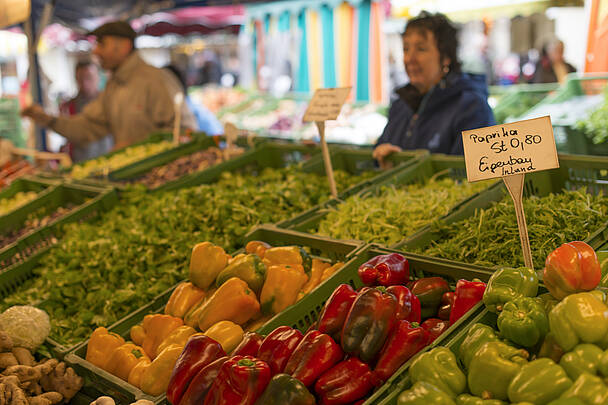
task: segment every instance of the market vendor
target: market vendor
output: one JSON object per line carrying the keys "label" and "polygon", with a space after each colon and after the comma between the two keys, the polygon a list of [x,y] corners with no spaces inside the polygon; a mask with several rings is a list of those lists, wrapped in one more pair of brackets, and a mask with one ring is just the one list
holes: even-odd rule
{"label": "market vendor", "polygon": [[397,96],[391,105],[387,124],[375,147],[374,156],[382,165],[385,158],[392,153],[403,150],[426,149],[433,153],[441,153],[463,155],[461,131],[492,125],[495,123],[492,111],[487,102],[487,86],[480,86],[467,75],[462,73],[457,56],[458,43],[457,30],[443,14],[431,14],[423,11],[418,17],[408,22],[403,37],[404,62],[410,83],[396,91]]}
{"label": "market vendor", "polygon": [[[80,114],[69,117],[48,115],[41,106],[35,104],[23,110],[22,115],[32,118],[38,125],[49,128],[65,137],[76,145],[85,145],[103,138],[110,133],[113,137],[116,149],[144,140],[152,133],[171,129],[174,121],[174,95],[181,90],[179,83],[170,73],[149,65],[142,60],[135,48],[136,33],[127,22],[115,21],[103,25],[89,34],[96,36],[97,42],[92,54],[97,56],[102,67],[110,72],[111,76],[103,92],[94,100],[85,106]],[[187,107],[184,103],[182,116],[187,115]]]}

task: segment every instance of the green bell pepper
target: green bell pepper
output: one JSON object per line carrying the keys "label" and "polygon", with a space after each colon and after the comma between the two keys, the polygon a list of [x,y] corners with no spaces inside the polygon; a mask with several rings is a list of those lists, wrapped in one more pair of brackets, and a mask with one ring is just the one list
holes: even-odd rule
{"label": "green bell pepper", "polygon": [[520,297],[536,297],[539,283],[537,274],[531,269],[524,267],[520,268],[502,268],[492,274],[488,282],[483,297],[483,301],[489,311],[496,313],[501,311],[505,303]]}
{"label": "green bell pepper", "polygon": [[601,376],[602,375],[604,377],[608,377],[608,350],[607,350],[605,351],[604,351],[597,366],[597,370]]}
{"label": "green bell pepper", "polygon": [[586,404],[579,399],[574,397],[575,398],[560,398],[550,402],[548,405],[584,405]]}
{"label": "green bell pepper", "polygon": [[456,358],[452,351],[445,347],[437,347],[422,354],[415,359],[411,365],[409,373],[412,382],[424,381],[432,384],[452,397],[455,397],[466,390],[466,378],[464,374],[458,366]]}
{"label": "green bell pepper", "polygon": [[549,314],[554,307],[560,302],[549,293],[545,293],[538,296],[537,299],[542,305],[544,309],[546,314]]}
{"label": "green bell pepper", "polygon": [[260,398],[256,401],[256,405],[281,405],[285,404],[296,405],[315,405],[315,397],[309,392],[304,384],[292,376],[285,374],[276,374],[270,381]]}
{"label": "green bell pepper", "polygon": [[430,404],[437,405],[456,405],[453,399],[447,394],[431,384],[423,381],[419,381],[413,385],[410,389],[402,392],[399,396],[397,401],[397,405],[426,405]]}
{"label": "green bell pepper", "polygon": [[519,345],[529,348],[533,347],[543,339],[549,330],[549,323],[546,314],[541,304],[533,298],[527,297],[520,297],[506,303],[498,317],[497,324],[501,336],[506,338]]}
{"label": "green bell pepper", "polygon": [[246,282],[249,287],[258,295],[259,295],[265,280],[266,274],[266,266],[256,254],[248,254],[234,260],[223,269],[216,278],[216,287],[220,287],[225,282],[231,278],[236,277]]}
{"label": "green bell pepper", "polygon": [[498,336],[493,328],[484,324],[478,323],[471,326],[464,340],[459,347],[459,357],[466,370],[468,369],[471,361],[478,350],[487,342],[499,341]]}
{"label": "green bell pepper", "polygon": [[531,402],[537,405],[544,405],[553,400],[559,398],[562,393],[572,386],[572,381],[565,372],[564,369],[550,359],[546,358],[541,358],[530,362],[522,366],[520,370],[511,382],[508,388],[508,397],[511,402],[526,401]]}
{"label": "green bell pepper", "polygon": [[549,358],[558,363],[563,355],[565,351],[558,345],[552,332],[548,332],[543,342],[537,355],[538,358]]}
{"label": "green bell pepper", "polygon": [[592,344],[583,343],[578,345],[570,352],[563,355],[559,363],[574,382],[581,374],[586,373],[596,375],[604,352],[598,347]]}
{"label": "green bell pepper", "polygon": [[508,345],[502,342],[487,342],[476,353],[471,361],[468,376],[468,384],[471,393],[484,399],[494,399],[507,400],[508,396],[507,392],[509,385],[514,377],[520,370],[523,364],[527,364],[528,352],[524,350],[519,350]]}
{"label": "green bell pepper", "polygon": [[507,403],[503,401],[495,399],[483,399],[479,397],[473,396],[469,394],[461,394],[456,399],[456,405],[507,405]]}
{"label": "green bell pepper", "polygon": [[549,322],[550,328],[556,339],[556,341],[565,351],[569,351],[581,342],[588,343],[595,343],[602,342],[606,337],[608,333],[608,307],[592,294],[587,292],[569,295],[565,298],[557,305],[553,309],[549,315]]}
{"label": "green bell pepper", "polygon": [[584,372],[574,383],[560,398],[566,399],[571,398],[577,398],[587,405],[599,405],[608,403],[608,387],[603,382],[600,377],[592,375]]}

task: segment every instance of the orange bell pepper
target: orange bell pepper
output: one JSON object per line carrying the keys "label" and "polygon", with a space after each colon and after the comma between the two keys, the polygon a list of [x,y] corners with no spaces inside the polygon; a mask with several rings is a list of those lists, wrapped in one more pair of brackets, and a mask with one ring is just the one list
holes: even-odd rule
{"label": "orange bell pepper", "polygon": [[145,336],[143,340],[142,346],[147,355],[154,360],[158,353],[158,346],[176,329],[183,325],[183,320],[169,315],[159,314],[154,314],[152,315],[147,315],[144,317],[142,325],[145,332]]}
{"label": "orange bell pepper", "polygon": [[87,345],[87,351],[85,359],[96,366],[102,369],[105,369],[107,363],[113,351],[125,343],[124,339],[118,334],[110,332],[104,327],[99,327],[94,330]]}
{"label": "orange bell pepper", "polygon": [[139,362],[150,361],[149,357],[144,352],[143,348],[132,343],[125,343],[114,350],[108,359],[105,370],[114,375],[126,381],[128,380],[129,375],[132,370]]}
{"label": "orange bell pepper", "polygon": [[204,299],[205,295],[205,291],[197,287],[192,282],[182,282],[174,290],[165,307],[164,313],[176,317],[183,318],[191,308]]}

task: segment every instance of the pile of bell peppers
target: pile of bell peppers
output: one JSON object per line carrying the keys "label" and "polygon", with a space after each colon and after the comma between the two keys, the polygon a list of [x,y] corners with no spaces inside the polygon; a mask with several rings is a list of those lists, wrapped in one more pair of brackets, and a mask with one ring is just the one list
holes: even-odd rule
{"label": "pile of bell peppers", "polygon": [[190,264],[190,280],[177,285],[164,308],[164,313],[149,314],[145,316],[142,323],[132,327],[130,331],[130,342],[104,328],[98,328],[92,334],[87,347],[86,360],[98,367],[119,377],[150,395],[160,395],[167,390],[174,365],[189,339],[202,336],[219,344],[223,354],[232,352],[248,336],[247,331],[256,330],[272,316],[296,302],[341,268],[343,263],[331,264],[309,256],[303,248],[296,246],[273,247],[262,241],[251,241],[246,246],[246,252],[232,257],[220,247],[208,242],[200,243],[193,247]]}
{"label": "pile of bell peppers", "polygon": [[[347,284],[339,285],[326,302],[317,320],[305,334],[288,326],[278,327],[266,336],[249,332],[228,357],[217,353],[217,359],[206,358],[204,367],[200,365],[189,341],[177,363],[167,390],[167,398],[173,405],[208,404],[312,404],[341,405],[361,402],[376,388],[384,384],[392,374],[409,359],[439,336],[443,331],[482,299],[485,283],[458,280],[455,291],[451,291],[448,282],[438,277],[410,281],[409,262],[400,254],[391,254],[376,257],[361,266],[359,274],[366,285],[357,291]],[[434,318],[441,312],[444,319]]]}
{"label": "pile of bell peppers", "polygon": [[410,366],[409,375],[413,387],[401,393],[398,399],[398,405],[436,404],[441,405],[500,405],[509,403],[525,405],[583,405],[608,404],[608,290],[599,284],[602,276],[600,263],[593,249],[585,243],[576,241],[564,244],[548,255],[543,272],[545,286],[550,292],[538,295],[539,281],[536,272],[526,268],[497,270],[490,279],[483,298],[487,310],[497,314],[496,322],[478,323],[471,325],[463,339],[446,347],[437,347],[418,356]]}

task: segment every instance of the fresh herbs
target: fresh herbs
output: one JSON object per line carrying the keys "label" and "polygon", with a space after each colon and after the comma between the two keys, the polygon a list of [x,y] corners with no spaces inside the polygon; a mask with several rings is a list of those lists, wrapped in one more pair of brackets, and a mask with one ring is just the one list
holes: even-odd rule
{"label": "fresh herbs", "polygon": [[[516,267],[524,265],[513,201],[509,198],[505,198],[488,209],[476,211],[475,215],[465,220],[448,225],[439,223],[435,224],[438,235],[431,245],[417,251],[428,255],[470,263],[485,265],[502,265]],[[545,197],[532,197],[524,199],[524,210],[526,215],[529,236],[535,268],[542,269],[547,255],[563,243],[575,240],[585,240],[605,222],[608,211],[608,197],[588,195],[583,188],[577,191],[567,191],[557,194],[551,194]]]}
{"label": "fresh herbs", "polygon": [[318,230],[319,234],[339,239],[352,239],[375,243],[391,245],[409,236],[436,218],[446,215],[454,205],[488,186],[488,182],[469,183],[465,181],[457,182],[449,178],[429,181],[425,184],[415,184],[404,186],[392,186],[382,187],[375,193],[353,196],[337,206],[330,208],[326,217],[320,222]]}

